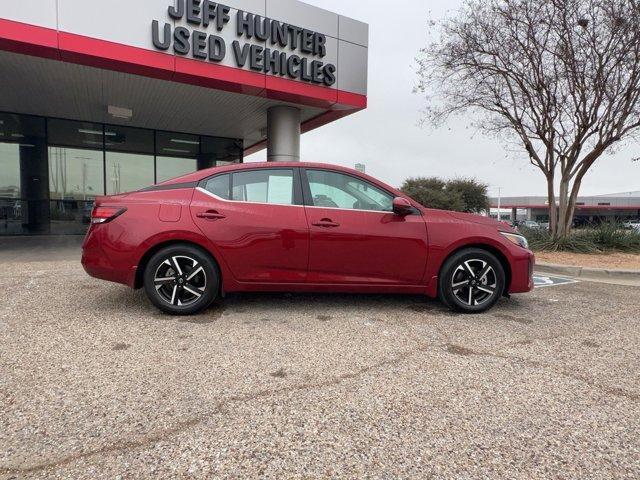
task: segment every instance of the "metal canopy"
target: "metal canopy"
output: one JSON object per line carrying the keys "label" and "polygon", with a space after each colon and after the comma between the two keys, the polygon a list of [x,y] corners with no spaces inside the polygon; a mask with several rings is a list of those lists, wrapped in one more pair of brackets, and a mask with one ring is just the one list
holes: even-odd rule
{"label": "metal canopy", "polygon": [[[305,122],[327,111],[322,109],[252,96],[96,68],[8,52],[0,51],[0,111],[37,115],[197,134],[244,139],[246,148],[266,139],[267,108],[277,105],[293,105],[301,109],[301,121]],[[132,119],[119,118],[108,114],[109,105],[132,110]]]}

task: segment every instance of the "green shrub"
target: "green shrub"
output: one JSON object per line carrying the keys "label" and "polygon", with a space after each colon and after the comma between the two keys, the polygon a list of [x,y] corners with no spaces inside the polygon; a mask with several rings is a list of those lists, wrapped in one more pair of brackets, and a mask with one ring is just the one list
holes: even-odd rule
{"label": "green shrub", "polygon": [[591,231],[593,241],[604,250],[631,252],[640,252],[640,232],[633,230],[625,230],[621,225],[613,223],[603,223]]}
{"label": "green shrub", "polygon": [[633,230],[625,230],[621,225],[613,223],[604,223],[592,228],[588,228],[572,231],[568,238],[561,240],[553,240],[548,230],[540,229],[530,229],[522,228],[521,233],[528,239],[531,249],[535,251],[565,251],[579,253],[627,252],[640,253],[640,232]]}
{"label": "green shrub", "polygon": [[427,208],[431,208],[472,213],[479,213],[485,211],[489,206],[489,200],[487,192],[487,185],[471,178],[461,178],[450,180],[445,180],[434,177],[427,178],[423,177],[408,178],[399,189]]}

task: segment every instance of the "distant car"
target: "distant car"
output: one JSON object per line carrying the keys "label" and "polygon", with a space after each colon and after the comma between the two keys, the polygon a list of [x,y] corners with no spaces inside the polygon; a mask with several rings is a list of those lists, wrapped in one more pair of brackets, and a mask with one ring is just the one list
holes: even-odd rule
{"label": "distant car", "polygon": [[633,220],[635,221],[630,221],[626,222],[623,224],[624,228],[637,231],[640,232],[640,220]]}
{"label": "distant car", "polygon": [[550,223],[548,222],[541,222],[539,225],[541,229],[549,230],[550,226]]}
{"label": "distant car", "polygon": [[199,171],[137,192],[97,198],[83,248],[82,265],[91,276],[144,289],[153,304],[169,314],[189,315],[202,310],[226,293],[246,291],[409,293],[438,297],[453,310],[474,313],[488,310],[504,295],[532,291],[534,258],[525,238],[503,223],[482,216],[425,208],[396,189],[355,170],[330,165],[295,162],[289,163],[240,164]]}
{"label": "distant car", "polygon": [[528,220],[520,223],[520,226],[526,228],[534,230],[540,229],[542,228],[540,224],[539,223],[535,221]]}

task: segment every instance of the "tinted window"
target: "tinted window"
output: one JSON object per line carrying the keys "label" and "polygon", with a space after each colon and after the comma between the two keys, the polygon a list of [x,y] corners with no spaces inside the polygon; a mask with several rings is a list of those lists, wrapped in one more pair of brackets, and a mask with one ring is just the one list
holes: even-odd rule
{"label": "tinted window", "polygon": [[232,199],[238,201],[278,204],[285,205],[290,205],[294,204],[293,197],[293,170],[281,169],[273,170],[260,170],[236,173],[233,174],[233,182]]}
{"label": "tinted window", "polygon": [[[50,145],[90,149],[97,149],[102,150],[104,146],[104,133],[102,124],[98,124],[55,119],[48,119],[48,140]],[[112,135],[107,138],[111,139]]]}
{"label": "tinted window", "polygon": [[207,181],[204,187],[207,191],[223,199],[230,200],[229,187],[229,174],[217,176],[208,180]]}
{"label": "tinted window", "polygon": [[47,183],[48,171],[46,147],[45,122],[42,118],[5,114],[0,114],[0,234],[40,233],[48,231],[50,218]]}
{"label": "tinted window", "polygon": [[176,133],[157,131],[156,136],[156,181],[160,182],[196,171],[197,169],[197,159],[200,148],[200,141],[199,136]]}
{"label": "tinted window", "polygon": [[392,211],[393,196],[365,181],[352,176],[335,172],[316,170],[307,170],[307,175],[309,182],[313,205],[318,207],[365,210],[382,211]]}
{"label": "tinted window", "polygon": [[200,156],[201,164],[200,168],[206,168],[218,166],[222,166],[235,163],[241,163],[243,156],[243,142],[239,140],[221,138],[207,137],[203,136],[201,139],[201,151]]}
{"label": "tinted window", "polygon": [[153,131],[119,126],[105,126],[106,172],[107,195],[137,190],[150,185],[154,183],[154,153]]}
{"label": "tinted window", "polygon": [[95,197],[104,194],[103,152],[99,150],[93,150],[62,147],[49,147],[48,151],[49,157],[49,184],[50,200],[72,200],[93,201]]}

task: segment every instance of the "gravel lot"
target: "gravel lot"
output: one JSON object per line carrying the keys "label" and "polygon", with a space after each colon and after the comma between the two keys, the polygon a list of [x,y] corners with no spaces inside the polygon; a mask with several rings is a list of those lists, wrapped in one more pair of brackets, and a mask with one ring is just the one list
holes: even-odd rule
{"label": "gravel lot", "polygon": [[492,312],[477,317],[450,314],[436,302],[413,296],[232,295],[221,305],[193,318],[172,318],[158,313],[140,292],[88,278],[75,260],[2,263],[0,318],[0,478],[364,478],[640,478],[640,296],[636,287],[583,283],[547,288],[500,302]]}

